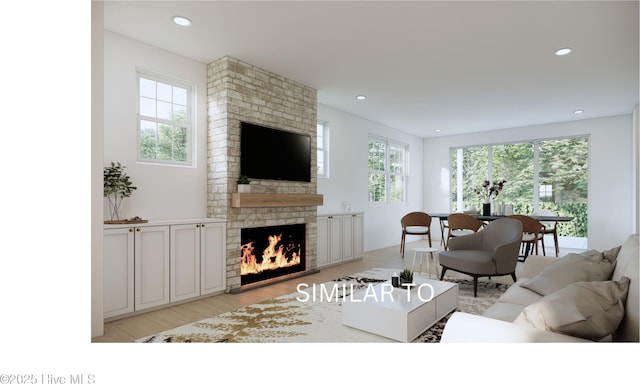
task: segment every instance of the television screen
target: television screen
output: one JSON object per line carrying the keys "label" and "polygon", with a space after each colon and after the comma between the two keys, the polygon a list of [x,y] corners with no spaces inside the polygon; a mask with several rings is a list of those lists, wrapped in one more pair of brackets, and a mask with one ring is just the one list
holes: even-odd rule
{"label": "television screen", "polygon": [[251,178],[311,182],[311,136],[242,122],[240,144],[241,174]]}

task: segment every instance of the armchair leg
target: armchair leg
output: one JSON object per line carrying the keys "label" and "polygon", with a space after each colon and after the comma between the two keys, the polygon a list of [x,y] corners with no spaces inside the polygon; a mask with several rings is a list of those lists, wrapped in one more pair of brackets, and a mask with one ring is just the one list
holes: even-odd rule
{"label": "armchair leg", "polygon": [[442,266],[442,270],[440,278],[441,282],[443,280],[446,270],[447,272],[447,267]]}
{"label": "armchair leg", "polygon": [[511,273],[511,276],[514,282],[515,283],[517,279],[516,276],[515,271]]}
{"label": "armchair leg", "polygon": [[473,276],[474,293],[474,297],[477,297],[477,290],[478,282],[478,278],[477,276]]}

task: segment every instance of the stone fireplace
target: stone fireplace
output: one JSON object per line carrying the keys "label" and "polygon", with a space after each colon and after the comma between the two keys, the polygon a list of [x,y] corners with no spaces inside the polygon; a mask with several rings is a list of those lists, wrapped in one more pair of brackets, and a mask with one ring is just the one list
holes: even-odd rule
{"label": "stone fireplace", "polygon": [[[311,148],[316,148],[317,100],[316,90],[291,80],[228,56],[208,64],[208,167],[207,216],[227,220],[227,291],[232,293],[282,279],[317,271],[317,204],[311,204],[300,196],[317,196],[316,152],[311,150],[311,182],[303,182],[272,180],[251,180],[251,194],[237,194],[237,180],[240,175],[240,125],[243,121],[305,134],[311,135]],[[285,276],[274,276],[249,282],[251,278],[242,278],[242,229],[303,225],[306,235],[302,250],[304,254],[303,270],[293,270]],[[245,203],[250,197],[268,196],[262,202],[255,200]]]}

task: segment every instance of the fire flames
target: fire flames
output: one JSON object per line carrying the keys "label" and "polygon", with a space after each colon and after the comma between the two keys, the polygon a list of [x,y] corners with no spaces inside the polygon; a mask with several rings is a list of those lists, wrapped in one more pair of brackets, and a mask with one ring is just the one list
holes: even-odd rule
{"label": "fire flames", "polygon": [[277,235],[272,235],[268,236],[269,245],[264,249],[261,263],[255,255],[255,243],[251,242],[241,245],[241,275],[254,274],[260,273],[267,270],[275,270],[281,268],[300,264],[300,254],[299,247],[293,244],[285,246],[281,242],[282,234]]}

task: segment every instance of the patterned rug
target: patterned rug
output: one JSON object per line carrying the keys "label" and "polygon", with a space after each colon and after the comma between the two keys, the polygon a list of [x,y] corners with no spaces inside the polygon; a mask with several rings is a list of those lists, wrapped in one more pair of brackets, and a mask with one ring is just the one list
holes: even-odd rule
{"label": "patterned rug", "polygon": [[[378,268],[302,289],[295,292],[229,312],[136,340],[145,343],[225,342],[242,343],[291,343],[314,342],[320,343],[335,342],[396,342],[390,339],[342,325],[341,318],[341,301],[357,290],[365,289],[368,285],[386,281],[393,271],[389,269]],[[478,296],[473,298],[472,280],[450,279],[445,280],[459,283],[459,303],[456,311],[480,314],[500,297],[508,286],[491,282],[479,281]],[[417,338],[412,342],[439,342],[445,324],[451,314],[449,314]],[[316,301],[312,298],[325,298]]]}

